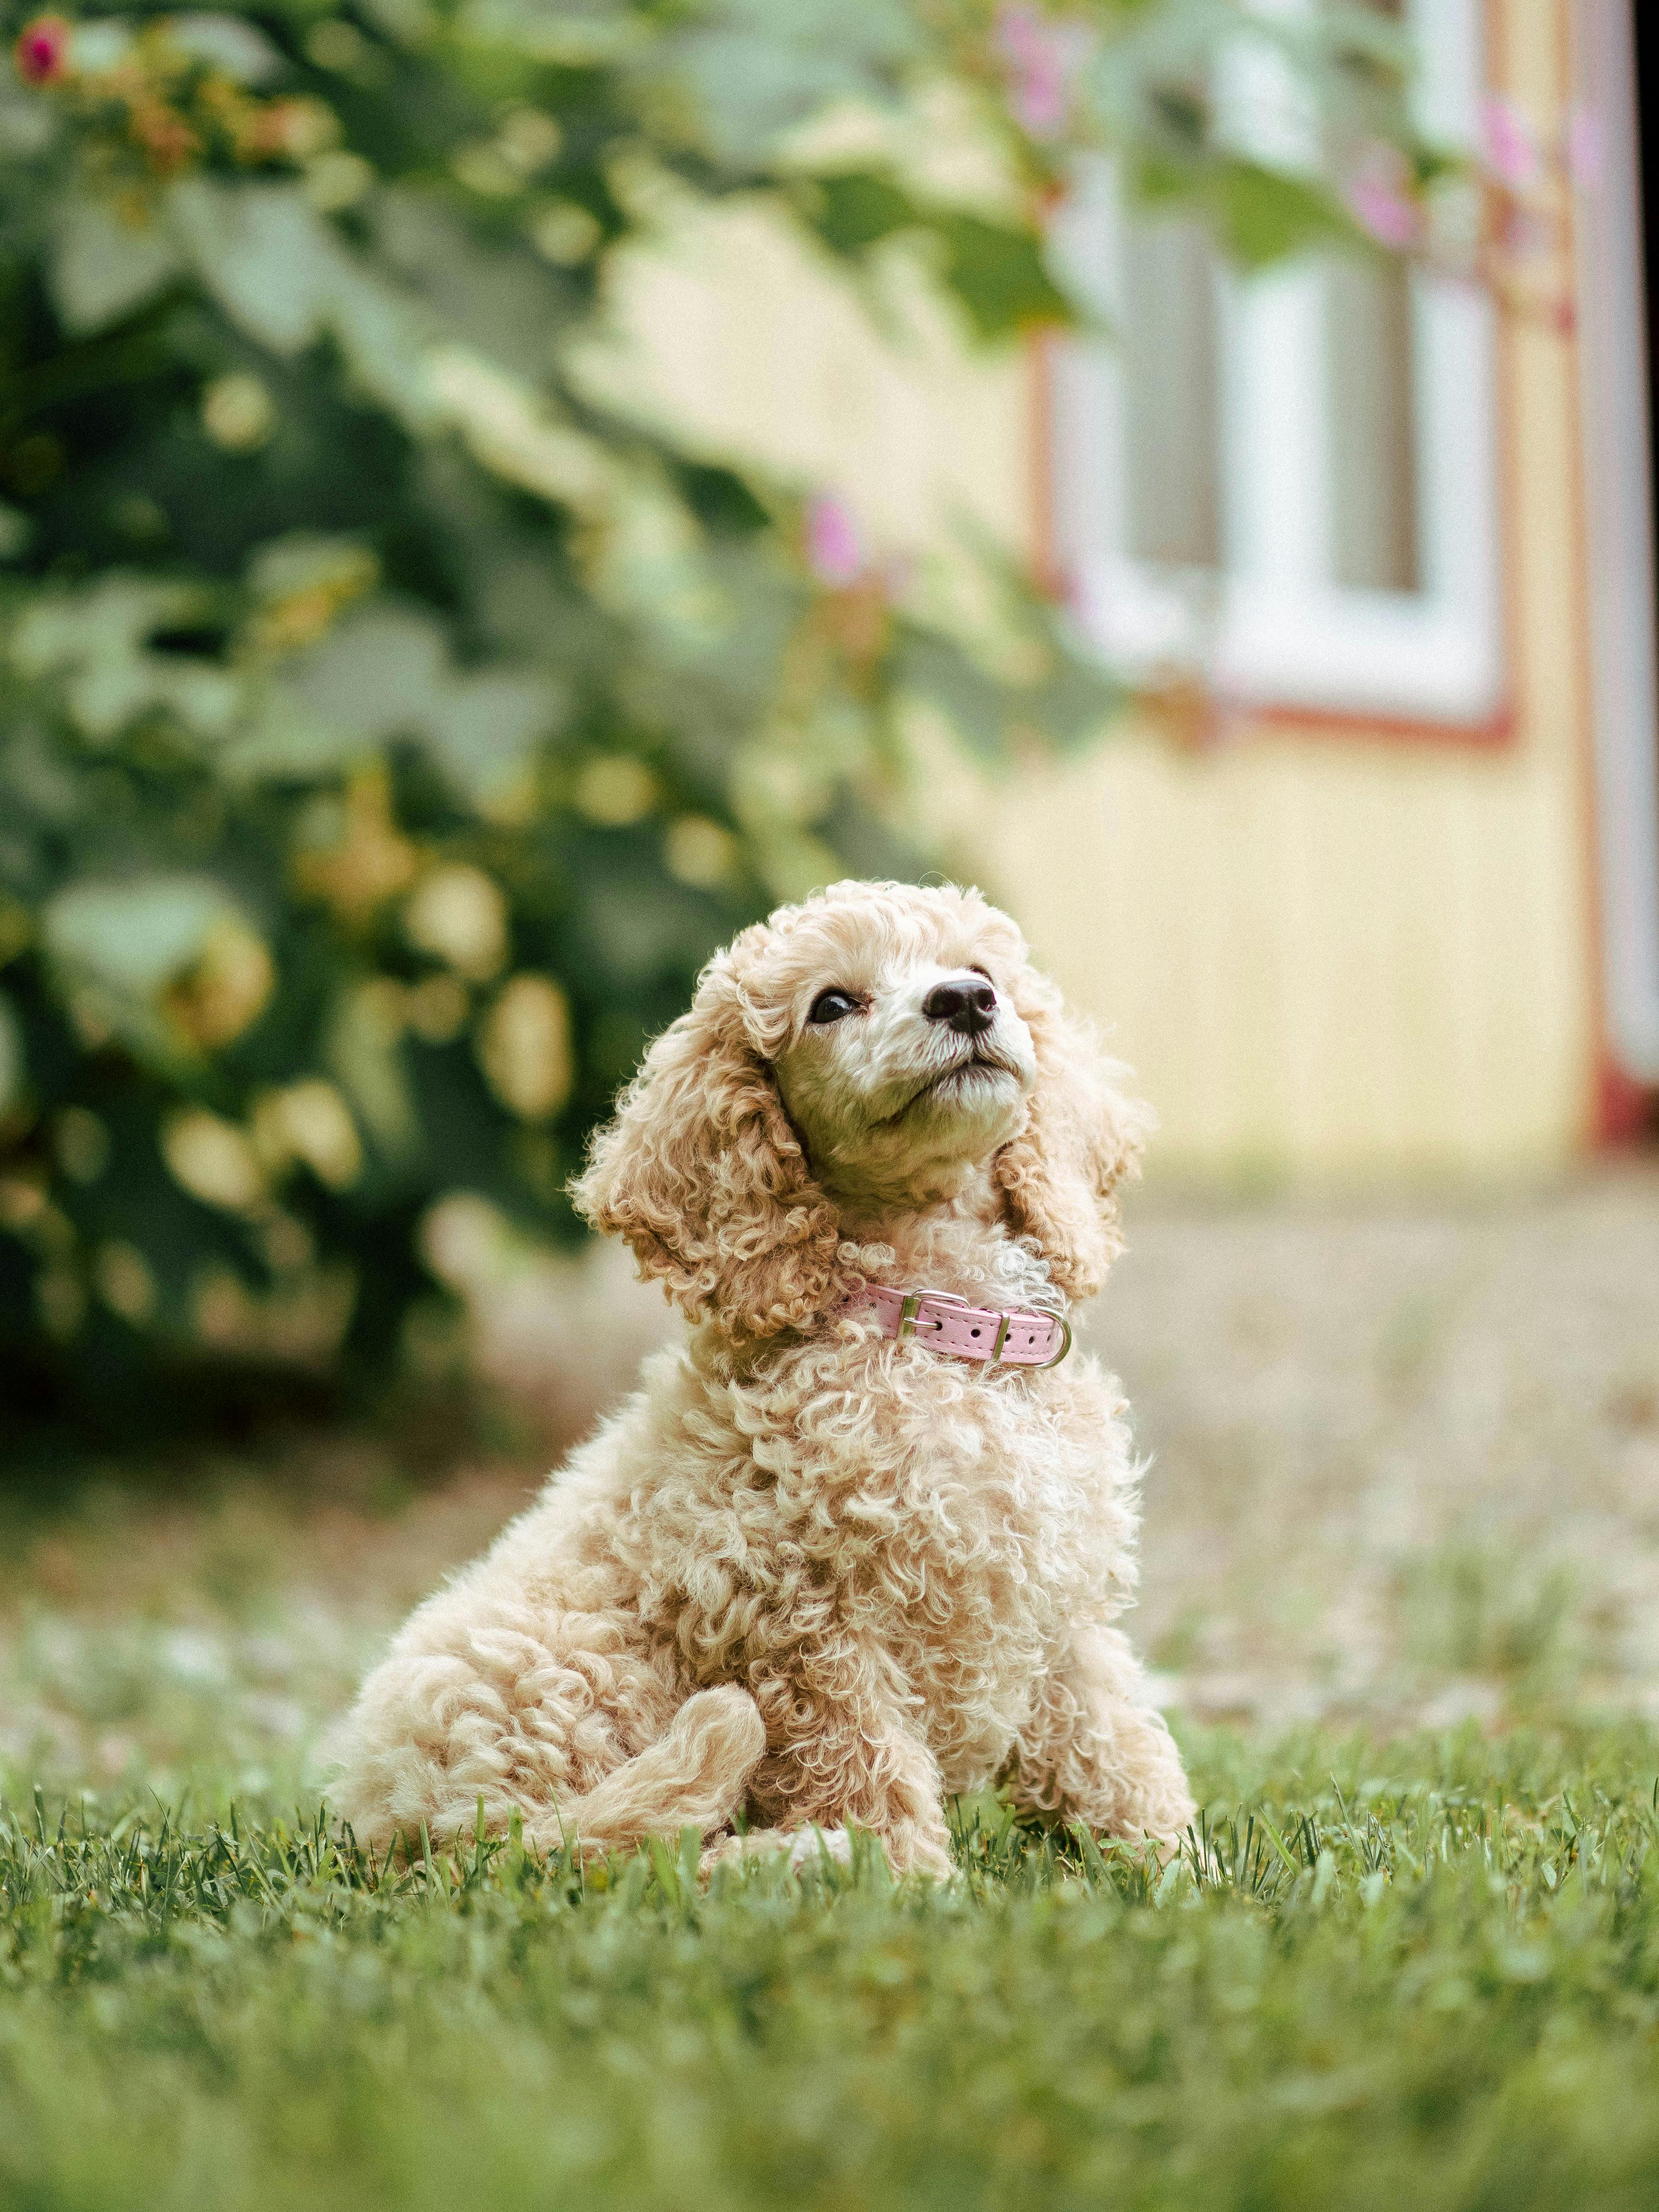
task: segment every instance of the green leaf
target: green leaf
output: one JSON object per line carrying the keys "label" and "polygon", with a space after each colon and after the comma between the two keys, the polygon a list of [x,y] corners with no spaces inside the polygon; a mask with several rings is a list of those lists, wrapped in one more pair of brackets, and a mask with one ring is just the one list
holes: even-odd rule
{"label": "green leaf", "polygon": [[719,159],[736,165],[763,161],[786,133],[840,100],[890,104],[897,91],[900,70],[925,50],[917,18],[900,0],[860,0],[851,9],[842,0],[709,0],[696,27],[670,35],[653,64],[653,75],[678,80],[682,106],[689,92],[696,135]]}
{"label": "green leaf", "polygon": [[568,699],[555,678],[538,672],[502,670],[453,678],[434,693],[422,726],[432,757],[446,770],[453,787],[484,809],[509,793],[523,765],[538,745],[557,730],[568,714]]}
{"label": "green leaf", "polygon": [[159,222],[141,225],[121,221],[110,204],[77,193],[66,198],[53,216],[48,273],[52,302],[65,329],[76,336],[89,335],[118,322],[160,293],[185,273],[185,259],[175,240]]}
{"label": "green leaf", "polygon": [[963,210],[933,207],[915,200],[887,175],[876,170],[851,170],[813,176],[791,195],[803,222],[839,258],[855,260],[888,238],[913,231],[939,241],[939,278],[964,307],[978,338],[993,340],[1037,324],[1070,325],[1077,321],[1076,308],[1046,267],[1044,241],[1037,230],[998,222]]}
{"label": "green leaf", "polygon": [[9,69],[0,69],[0,161],[26,161],[46,152],[58,135],[58,121],[49,100],[23,87]]}
{"label": "green leaf", "polygon": [[219,13],[195,13],[172,17],[167,29],[170,43],[210,69],[246,86],[262,86],[283,72],[286,65],[283,54],[257,27],[244,16]]}
{"label": "green leaf", "polygon": [[921,218],[915,202],[888,177],[870,171],[850,171],[815,177],[801,191],[798,202],[814,231],[834,252],[851,258],[887,237],[915,225]]}
{"label": "green leaf", "polygon": [[166,1071],[187,1056],[180,1034],[165,1021],[160,1002],[164,989],[194,967],[214,939],[232,933],[242,943],[255,936],[240,904],[223,883],[210,876],[153,872],[118,879],[94,878],[74,881],[48,901],[40,918],[43,945],[57,989],[64,999],[78,1004],[141,1058]]}
{"label": "green leaf", "polygon": [[[1326,185],[1316,179],[1276,172],[1246,161],[1226,161],[1207,172],[1195,196],[1224,253],[1247,270],[1264,268],[1319,245],[1340,242],[1372,247]],[[1185,197],[1190,187],[1183,187],[1179,195],[1158,193],[1154,196]]]}
{"label": "green leaf", "polygon": [[447,650],[442,627],[434,617],[415,607],[379,604],[343,621],[321,641],[289,658],[282,666],[282,685],[313,720],[329,729],[337,744],[365,751],[394,735],[422,726],[429,701],[447,679]]}
{"label": "green leaf", "polygon": [[1045,263],[1042,240],[1035,231],[1015,230],[964,212],[934,216],[933,225],[946,245],[944,280],[965,308],[981,340],[997,339],[1036,325],[1066,325],[1077,319],[1074,307],[1050,275]]}
{"label": "green leaf", "polygon": [[172,233],[204,286],[237,327],[277,355],[295,356],[325,333],[334,337],[366,392],[414,428],[428,427],[439,412],[421,346],[428,328],[415,303],[346,250],[335,229],[309,204],[298,185],[261,182],[231,185],[195,175],[172,186],[167,210]]}
{"label": "green leaf", "polygon": [[[457,20],[463,37],[481,45],[500,44],[558,68],[580,69],[622,63],[648,50],[653,32],[628,0],[467,0]],[[396,37],[410,36],[413,27],[409,21],[422,0],[376,0],[371,11]]]}
{"label": "green leaf", "polygon": [[321,591],[345,602],[372,586],[378,577],[378,563],[372,549],[362,535],[315,531],[295,531],[264,543],[254,549],[246,563],[247,583],[255,598],[269,605],[298,594]]}
{"label": "green leaf", "polygon": [[199,589],[113,572],[83,592],[44,592],[27,608],[12,635],[10,659],[23,675],[64,677],[70,713],[87,738],[106,744],[140,714],[156,709],[169,711],[199,736],[219,738],[230,729],[244,702],[241,678],[200,656],[149,651],[147,641],[155,634],[200,620],[212,607],[211,597]]}
{"label": "green leaf", "polygon": [[169,209],[171,228],[201,279],[234,324],[260,343],[282,355],[295,354],[319,336],[335,292],[339,251],[331,232],[294,185],[264,183],[229,185],[199,176],[183,179],[171,189]]}
{"label": "green leaf", "polygon": [[1051,672],[1044,681],[1015,696],[1015,718],[1036,728],[1054,745],[1064,750],[1100,735],[1112,718],[1122,712],[1130,695],[1121,679],[1096,657],[1092,649],[1079,641],[1066,649],[1055,652]]}
{"label": "green leaf", "polygon": [[22,511],[3,501],[0,501],[0,561],[8,562],[20,558],[27,550],[35,532],[35,526],[32,518]]}
{"label": "green leaf", "polygon": [[87,881],[72,884],[49,902],[43,914],[43,938],[49,957],[60,969],[94,979],[127,995],[147,999],[196,959],[215,924],[240,911],[222,884],[208,877],[146,875],[119,881]]}
{"label": "green leaf", "polygon": [[933,701],[944,712],[961,739],[981,759],[991,760],[1000,755],[1007,728],[1007,701],[1003,688],[986,677],[958,645],[934,633],[905,627],[896,659],[895,678],[901,687]]}
{"label": "green leaf", "polygon": [[0,991],[0,1123],[21,1100],[27,1086],[27,1060],[22,1028],[9,994]]}
{"label": "green leaf", "polygon": [[357,757],[398,736],[419,738],[458,792],[485,805],[507,789],[534,747],[558,726],[567,709],[567,698],[556,679],[540,671],[499,666],[473,674],[453,667],[441,623],[421,609],[382,602],[343,621],[327,637],[284,661],[267,692],[258,723],[230,749],[227,761],[237,775],[317,773]]}

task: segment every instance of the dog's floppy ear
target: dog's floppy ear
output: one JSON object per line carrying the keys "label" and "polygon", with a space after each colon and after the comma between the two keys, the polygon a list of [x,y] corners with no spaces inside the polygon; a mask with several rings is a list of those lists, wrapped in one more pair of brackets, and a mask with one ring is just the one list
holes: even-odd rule
{"label": "dog's floppy ear", "polygon": [[586,1173],[571,1187],[577,1206],[599,1231],[620,1234],[633,1248],[642,1276],[661,1279],[670,1297],[695,1321],[713,1316],[736,1341],[761,1338],[806,1322],[854,1285],[837,1268],[840,1214],[817,1186],[780,1099],[771,1071],[748,1034],[738,985],[723,960],[706,971],[691,1008],[655,1040],[611,1122],[596,1135]]}
{"label": "dog's floppy ear", "polygon": [[1048,1261],[1054,1283],[1068,1297],[1085,1299],[1100,1288],[1110,1263],[1122,1247],[1116,1186],[1134,1171],[1154,1121],[1150,1110],[1117,1088],[1129,1071],[1104,1054],[1089,1026],[1066,1011],[1054,986],[1027,966],[1013,986],[1014,1002],[1033,1037],[1038,1069],[1024,1130],[999,1152],[993,1168],[1012,1227],[1034,1240]]}

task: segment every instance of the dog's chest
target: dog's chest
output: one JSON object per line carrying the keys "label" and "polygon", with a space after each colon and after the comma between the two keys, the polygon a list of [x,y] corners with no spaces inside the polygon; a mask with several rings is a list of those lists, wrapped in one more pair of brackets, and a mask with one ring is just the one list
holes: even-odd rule
{"label": "dog's chest", "polygon": [[1079,1613],[1092,1612],[1105,1582],[1102,1447],[1065,1418],[1069,1394],[1063,1384],[973,1380],[940,1390],[936,1403],[916,1405],[914,1386],[907,1394],[891,1457],[848,1496],[848,1523],[871,1530],[868,1554],[855,1546],[843,1586],[849,1617],[888,1649],[926,1713],[929,1737],[946,1768],[993,1742],[998,1753],[1021,1723],[1032,1686]]}
{"label": "dog's chest", "polygon": [[832,1605],[838,1626],[880,1648],[920,1708],[943,1765],[1015,1731],[1040,1674],[1073,1620],[1101,1611],[1111,1577],[1112,1493],[1126,1451],[1112,1403],[1091,1388],[1091,1376],[986,1378],[956,1364],[878,1351],[855,1376],[770,1407],[750,1428],[750,1448],[780,1586]]}
{"label": "dog's chest", "polygon": [[1093,1472],[1048,1403],[1033,1403],[1018,1384],[993,1385],[975,1379],[932,1397],[911,1386],[884,1406],[880,1387],[872,1393],[868,1431],[846,1439],[836,1466],[821,1468],[841,1540],[839,1556],[854,1593],[868,1588],[876,1604],[903,1589],[939,1626],[951,1609],[1007,1614],[1066,1579]]}
{"label": "dog's chest", "polygon": [[818,1683],[858,1651],[926,1735],[952,1789],[970,1786],[995,1771],[1072,1627],[1108,1618],[1121,1603],[1132,1542],[1128,1444],[1115,1388],[1082,1357],[1055,1374],[991,1377],[920,1351],[878,1343],[854,1352],[809,1348],[750,1377],[711,1375],[685,1360],[657,1406],[649,1482],[633,1492],[609,1539],[629,1567],[642,1618],[698,1681],[743,1679]]}

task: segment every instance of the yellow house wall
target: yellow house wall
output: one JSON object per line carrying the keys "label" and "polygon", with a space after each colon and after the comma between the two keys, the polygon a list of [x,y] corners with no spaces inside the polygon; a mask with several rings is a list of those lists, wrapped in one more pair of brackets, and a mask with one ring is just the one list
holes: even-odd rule
{"label": "yellow house wall", "polygon": [[[1547,1170],[1581,1151],[1589,1133],[1595,1048],[1594,957],[1587,879],[1583,574],[1573,343],[1541,324],[1510,319],[1500,350],[1513,738],[1499,750],[1341,729],[1256,727],[1206,753],[1182,753],[1146,730],[1120,729],[1069,764],[1026,767],[987,790],[963,767],[945,771],[937,811],[963,864],[1010,908],[1070,997],[1105,1024],[1161,1119],[1152,1171],[1214,1178],[1267,1170],[1324,1181],[1425,1171],[1492,1176]],[[1021,356],[967,359],[942,321],[880,347],[837,281],[806,267],[757,214],[738,209],[634,265],[618,318],[647,343],[605,368],[720,451],[779,465],[802,483],[845,490],[878,541],[915,545],[963,515],[1024,539],[1036,507],[1029,375]],[[1493,46],[1506,87],[1541,115],[1565,97],[1557,7],[1510,0],[1493,11]]]}

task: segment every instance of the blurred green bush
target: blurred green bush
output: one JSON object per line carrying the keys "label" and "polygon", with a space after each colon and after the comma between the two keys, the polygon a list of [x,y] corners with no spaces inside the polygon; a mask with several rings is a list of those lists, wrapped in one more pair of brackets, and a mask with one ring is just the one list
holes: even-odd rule
{"label": "blurred green bush", "polygon": [[[987,758],[1014,725],[1059,743],[1098,726],[1112,686],[1067,648],[1061,617],[990,559],[1000,635],[964,638],[861,548],[853,518],[812,488],[750,482],[581,397],[560,363],[600,309],[607,266],[662,195],[760,194],[852,279],[897,241],[957,303],[965,337],[992,343],[1073,312],[1044,256],[1040,213],[1081,144],[1109,144],[1142,192],[1185,198],[1247,261],[1356,229],[1339,188],[1345,166],[1392,148],[1414,190],[1434,171],[1411,129],[1398,32],[1364,6],[1279,27],[1210,0],[1042,13],[950,0],[277,0],[236,11],[165,15],[143,4],[79,19],[12,13],[13,66],[0,75],[0,1340],[11,1404],[154,1405],[205,1359],[378,1371],[441,1335],[417,1232],[435,1195],[466,1188],[555,1237],[576,1233],[563,1188],[590,1127],[716,944],[774,900],[836,874],[922,866],[902,835],[905,708],[929,698]],[[836,164],[802,128],[836,106],[896,116],[941,76],[953,79],[1006,175],[1006,212],[931,198],[896,163]],[[1325,169],[1279,175],[1242,152],[1209,88],[1215,58],[1240,38],[1267,40],[1324,116]]]}

